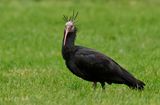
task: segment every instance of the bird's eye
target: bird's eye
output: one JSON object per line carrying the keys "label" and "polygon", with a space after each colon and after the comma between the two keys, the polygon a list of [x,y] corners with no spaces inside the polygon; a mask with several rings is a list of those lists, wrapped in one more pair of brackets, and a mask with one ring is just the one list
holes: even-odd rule
{"label": "bird's eye", "polygon": [[71,28],[73,28],[73,25],[71,25]]}

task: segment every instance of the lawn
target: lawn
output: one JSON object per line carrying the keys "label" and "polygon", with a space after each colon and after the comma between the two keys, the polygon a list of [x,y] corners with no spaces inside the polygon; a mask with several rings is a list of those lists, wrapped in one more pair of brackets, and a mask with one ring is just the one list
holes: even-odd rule
{"label": "lawn", "polygon": [[[100,1],[96,0],[58,0],[1,0],[0,3],[0,105],[159,105],[160,103],[160,26],[160,0],[104,0]],[[70,16],[73,10],[79,11],[78,21],[77,25],[78,29],[76,44],[92,48],[104,53],[112,58],[134,75],[141,80],[143,80],[146,84],[144,91],[138,91],[130,89],[124,85],[107,85],[105,91],[101,90],[100,83],[95,91],[92,87],[92,83],[80,79],[73,75],[66,67],[61,55],[61,47],[65,22],[62,20],[63,14]]]}

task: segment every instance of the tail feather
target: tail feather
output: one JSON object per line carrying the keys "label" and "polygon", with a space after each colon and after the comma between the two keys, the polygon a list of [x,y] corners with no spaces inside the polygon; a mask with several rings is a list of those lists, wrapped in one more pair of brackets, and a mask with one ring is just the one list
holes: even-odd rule
{"label": "tail feather", "polygon": [[145,85],[144,82],[143,82],[139,80],[135,80],[134,82],[128,82],[130,81],[126,82],[126,86],[127,85],[131,88],[141,90],[143,90]]}
{"label": "tail feather", "polygon": [[135,89],[142,90],[144,89],[145,83],[135,78],[135,77],[125,70],[124,71],[123,75],[124,83],[125,84],[131,88]]}

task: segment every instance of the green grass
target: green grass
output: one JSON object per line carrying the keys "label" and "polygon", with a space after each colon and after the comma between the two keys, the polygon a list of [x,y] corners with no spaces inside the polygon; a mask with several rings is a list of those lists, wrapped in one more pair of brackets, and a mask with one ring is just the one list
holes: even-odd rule
{"label": "green grass", "polygon": [[[46,0],[2,0],[0,3],[0,105],[159,105],[160,101],[160,89],[159,91],[160,83],[160,35],[160,4],[159,0],[105,0],[100,1],[92,0],[85,1],[73,0],[62,0],[58,1]],[[64,27],[65,22],[61,19],[63,14],[68,15],[72,15],[72,10],[76,10],[79,11],[78,21],[77,25],[79,29],[77,36],[76,44],[90,47],[102,52],[111,57],[133,74],[138,78],[142,80],[146,83],[145,90],[141,92],[129,89],[126,85],[110,85],[106,86],[106,90],[102,92],[100,84],[96,90],[93,90],[91,83],[80,79],[75,76],[66,68],[61,55],[61,45]]]}

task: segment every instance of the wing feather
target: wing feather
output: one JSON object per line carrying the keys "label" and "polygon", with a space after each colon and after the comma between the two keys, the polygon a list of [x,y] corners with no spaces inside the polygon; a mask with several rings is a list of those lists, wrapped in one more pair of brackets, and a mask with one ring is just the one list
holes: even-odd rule
{"label": "wing feather", "polygon": [[75,62],[77,66],[78,67],[86,73],[91,75],[93,77],[101,79],[107,79],[109,80],[114,79],[120,81],[121,81],[121,76],[123,71],[121,69],[120,65],[119,65],[113,60],[105,55],[91,49],[85,48],[79,48],[75,54],[75,56],[76,62]]}

